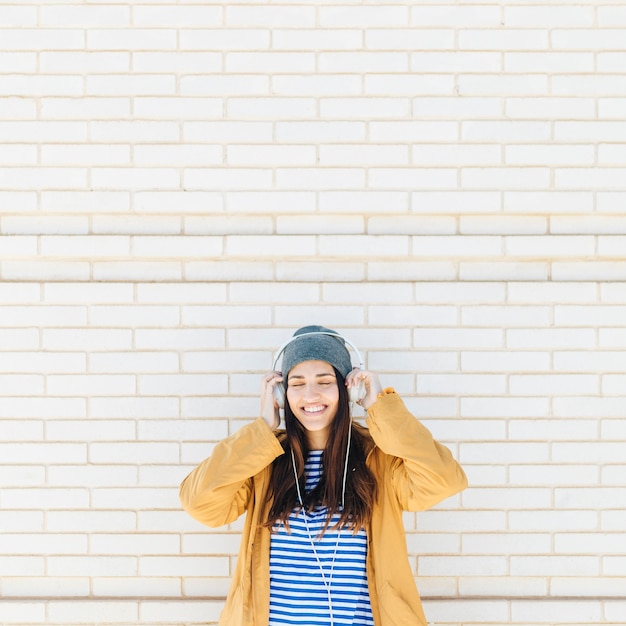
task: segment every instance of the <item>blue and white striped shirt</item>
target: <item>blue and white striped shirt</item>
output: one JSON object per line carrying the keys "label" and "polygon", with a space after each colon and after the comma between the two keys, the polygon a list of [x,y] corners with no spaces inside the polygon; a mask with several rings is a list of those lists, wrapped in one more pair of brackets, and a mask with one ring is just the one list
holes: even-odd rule
{"label": "blue and white striped shirt", "polygon": [[[345,626],[374,626],[367,583],[366,565],[367,545],[366,531],[362,528],[355,536],[350,528],[345,528],[340,531],[333,527],[341,515],[335,513],[325,534],[320,537],[326,521],[326,507],[320,507],[305,514],[315,548],[314,552],[303,519],[304,512],[291,513],[289,517],[289,534],[283,524],[278,522],[274,526],[271,538],[270,565],[270,605],[269,626],[327,626],[331,623],[328,593],[315,552],[322,566],[326,582],[330,587],[334,624]],[[311,451],[305,465],[306,487],[307,492],[313,489],[320,480],[322,469],[322,451]]]}

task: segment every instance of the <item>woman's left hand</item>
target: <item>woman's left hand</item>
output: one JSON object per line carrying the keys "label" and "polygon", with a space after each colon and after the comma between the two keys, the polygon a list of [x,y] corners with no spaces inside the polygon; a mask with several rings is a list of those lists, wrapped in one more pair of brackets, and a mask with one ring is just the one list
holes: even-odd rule
{"label": "woman's left hand", "polygon": [[370,407],[377,399],[378,395],[382,390],[382,386],[376,373],[366,370],[362,370],[355,368],[346,376],[346,386],[349,388],[363,383],[365,387],[365,397],[356,403],[361,406],[367,411]]}

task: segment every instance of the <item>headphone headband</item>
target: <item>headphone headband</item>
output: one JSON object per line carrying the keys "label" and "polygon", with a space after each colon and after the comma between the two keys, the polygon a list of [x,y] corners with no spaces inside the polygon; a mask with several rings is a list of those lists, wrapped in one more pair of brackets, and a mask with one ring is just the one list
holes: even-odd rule
{"label": "headphone headband", "polygon": [[314,331],[312,332],[304,333],[292,337],[281,346],[277,352],[271,369],[276,370],[279,359],[285,350],[290,344],[299,339],[302,338],[315,335],[326,335],[341,340],[353,350],[359,362],[359,369],[365,369],[363,358],[354,344],[346,338],[338,334],[324,331]]}

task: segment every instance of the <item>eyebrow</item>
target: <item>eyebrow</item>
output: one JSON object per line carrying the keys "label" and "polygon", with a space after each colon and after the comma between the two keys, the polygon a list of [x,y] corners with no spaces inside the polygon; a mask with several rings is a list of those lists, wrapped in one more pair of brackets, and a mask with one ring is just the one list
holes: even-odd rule
{"label": "eyebrow", "polygon": [[[336,378],[335,374],[332,372],[326,372],[328,373],[324,373],[316,374],[315,377],[318,378],[329,376]],[[302,379],[306,377],[303,375],[289,375],[287,380],[296,379]]]}

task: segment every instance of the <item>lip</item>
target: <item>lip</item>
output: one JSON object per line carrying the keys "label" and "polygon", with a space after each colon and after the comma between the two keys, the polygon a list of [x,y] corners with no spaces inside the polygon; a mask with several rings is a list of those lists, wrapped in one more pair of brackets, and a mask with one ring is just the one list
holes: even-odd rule
{"label": "lip", "polygon": [[301,409],[305,414],[310,415],[317,415],[323,412],[327,409],[327,405],[319,404],[318,405],[314,405],[307,407],[301,407]]}

